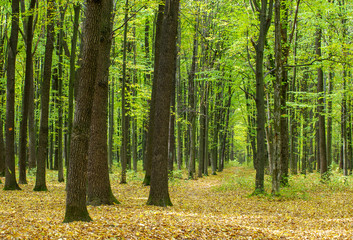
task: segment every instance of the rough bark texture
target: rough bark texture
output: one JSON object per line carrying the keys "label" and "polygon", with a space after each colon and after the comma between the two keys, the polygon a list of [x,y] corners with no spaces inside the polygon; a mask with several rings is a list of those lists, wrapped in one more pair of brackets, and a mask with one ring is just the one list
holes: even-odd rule
{"label": "rough bark texture", "polygon": [[153,136],[155,112],[155,106],[157,87],[156,81],[157,81],[159,61],[160,45],[160,40],[161,30],[163,18],[164,4],[160,4],[159,7],[157,16],[156,27],[154,50],[155,57],[154,60],[154,74],[152,86],[152,93],[150,107],[149,115],[148,130],[147,136],[146,153],[146,159],[145,166],[146,170],[144,179],[143,183],[146,187],[150,185],[151,177],[152,162],[153,150]]}
{"label": "rough bark texture", "polygon": [[5,126],[6,142],[6,158],[5,181],[4,190],[20,190],[16,180],[15,165],[15,145],[14,147],[15,139],[15,86],[15,69],[16,65],[17,45],[18,41],[19,21],[19,0],[12,0],[12,17],[10,38],[9,41],[7,73],[7,90],[6,113],[6,122]]}
{"label": "rough bark texture", "polygon": [[105,0],[102,5],[102,18],[100,34],[100,39],[98,61],[93,105],[91,121],[90,138],[88,156],[87,177],[88,181],[87,188],[87,204],[92,205],[111,205],[115,203],[119,203],[112,193],[109,177],[108,152],[107,149],[107,125],[108,93],[108,84],[110,60],[110,52],[112,40],[111,37],[111,18],[113,6],[113,0]]}
{"label": "rough bark texture", "polygon": [[[70,156],[70,147],[72,128],[74,108],[74,91],[76,83],[76,72],[75,68],[76,56],[77,41],[78,37],[78,33],[80,10],[80,4],[75,4],[74,7],[74,22],[73,35],[71,41],[71,46],[70,65],[70,69],[69,90],[69,94],[68,99],[69,103],[67,125],[68,123],[67,138],[68,138],[67,145],[67,156]],[[65,163],[68,163],[67,159]]]}
{"label": "rough bark texture", "polygon": [[260,193],[264,192],[264,167],[266,159],[265,136],[265,121],[266,115],[265,115],[264,92],[264,77],[263,70],[264,52],[264,48],[266,37],[271,21],[272,16],[273,0],[268,1],[266,0],[261,0],[261,8],[259,13],[260,27],[260,31],[258,39],[255,45],[256,55],[256,67],[255,71],[256,79],[256,98],[257,120],[257,147],[255,167],[256,171],[255,188],[255,193]]}
{"label": "rough bark texture", "polygon": [[172,205],[169,195],[168,188],[168,139],[169,127],[170,105],[170,99],[172,87],[173,87],[172,82],[175,75],[176,53],[176,46],[178,23],[179,0],[167,0],[165,6],[165,12],[163,18],[163,22],[161,34],[159,67],[158,67],[156,100],[153,139],[153,150],[151,182],[149,197],[147,203],[148,205],[165,206]]}
{"label": "rough bark texture", "polygon": [[37,164],[36,181],[34,191],[47,191],[46,182],[46,165],[48,142],[48,129],[49,107],[50,91],[50,87],[52,68],[52,58],[54,47],[54,42],[55,34],[54,30],[55,10],[55,0],[48,0],[47,17],[48,24],[47,29],[47,37],[45,49],[44,69],[43,76],[43,81],[41,85],[41,110],[40,129],[39,136],[38,155]]}
{"label": "rough bark texture", "polygon": [[96,74],[99,49],[100,31],[100,25],[102,5],[103,0],[87,0],[86,18],[84,28],[84,41],[82,67],[77,98],[71,143],[71,147],[67,185],[66,209],[64,222],[81,221],[91,221],[86,205],[86,177],[89,139],[93,100]]}

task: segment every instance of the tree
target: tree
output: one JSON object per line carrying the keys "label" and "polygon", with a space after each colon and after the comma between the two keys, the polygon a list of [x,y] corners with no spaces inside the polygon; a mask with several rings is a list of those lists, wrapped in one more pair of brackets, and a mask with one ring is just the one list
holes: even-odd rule
{"label": "tree", "polygon": [[86,205],[87,155],[88,156],[89,137],[91,121],[94,91],[95,81],[97,74],[97,65],[99,50],[101,16],[103,4],[107,0],[87,0],[87,8],[85,13],[86,17],[84,28],[84,42],[82,58],[82,67],[80,76],[76,107],[71,141],[69,167],[68,171],[67,190],[65,215],[64,222],[83,221],[90,221],[92,220],[88,213]]}
{"label": "tree", "polygon": [[5,126],[6,142],[5,177],[5,181],[4,190],[21,190],[16,181],[15,162],[15,145],[14,147],[15,139],[15,80],[16,60],[18,39],[19,23],[19,0],[13,0],[11,5],[12,9],[11,31],[10,35],[9,44],[8,56],[7,71],[7,86],[6,109],[6,121]]}
{"label": "tree", "polygon": [[55,19],[55,0],[48,0],[47,13],[47,18],[48,22],[47,29],[47,37],[45,49],[44,69],[43,76],[43,81],[41,85],[41,112],[40,129],[39,136],[38,155],[37,164],[36,181],[34,191],[47,191],[46,182],[46,165],[48,142],[48,127],[49,109],[50,87],[52,68],[52,59],[54,47],[55,31],[54,33]]}
{"label": "tree", "polygon": [[273,0],[268,1],[266,0],[261,0],[261,8],[256,0],[252,0],[251,3],[253,7],[259,14],[260,27],[258,39],[254,46],[256,53],[256,67],[255,71],[256,81],[256,101],[257,117],[256,121],[257,125],[257,149],[255,166],[256,172],[255,189],[255,193],[264,193],[264,169],[266,154],[265,141],[264,143],[265,135],[265,121],[266,115],[265,115],[264,92],[264,76],[263,72],[264,50],[265,43],[267,34],[271,23],[273,8]]}
{"label": "tree", "polygon": [[152,168],[152,164],[154,140],[154,135],[153,130],[154,132],[155,106],[156,102],[157,82],[159,67],[160,52],[161,30],[163,24],[163,18],[164,4],[160,4],[158,8],[156,26],[154,49],[155,56],[154,61],[154,73],[152,86],[152,90],[150,106],[149,115],[148,127],[146,153],[146,159],[145,166],[146,170],[144,179],[143,184],[146,186],[150,185]]}
{"label": "tree", "polygon": [[92,205],[111,205],[115,203],[119,203],[112,193],[109,177],[108,155],[107,146],[107,130],[108,88],[109,71],[110,61],[110,52],[112,40],[112,20],[113,0],[108,0],[103,2],[102,11],[102,16],[100,28],[100,41],[98,59],[97,63],[96,78],[92,114],[91,119],[90,138],[88,154],[87,181],[87,204]]}
{"label": "tree", "polygon": [[168,188],[168,139],[169,127],[170,105],[170,99],[173,83],[173,79],[175,75],[177,30],[178,24],[179,0],[166,0],[165,8],[162,25],[160,43],[160,54],[156,85],[155,115],[153,129],[153,155],[152,162],[151,183],[149,197],[147,203],[148,205],[165,206],[172,205],[169,195]]}
{"label": "tree", "polygon": [[27,142],[27,123],[29,112],[29,106],[30,102],[29,100],[31,87],[33,84],[33,70],[32,53],[33,31],[33,11],[37,0],[31,0],[29,8],[29,15],[27,20],[26,38],[26,70],[25,75],[24,90],[22,108],[22,117],[20,125],[19,156],[19,184],[27,184],[26,175],[26,154],[27,146],[26,148]]}

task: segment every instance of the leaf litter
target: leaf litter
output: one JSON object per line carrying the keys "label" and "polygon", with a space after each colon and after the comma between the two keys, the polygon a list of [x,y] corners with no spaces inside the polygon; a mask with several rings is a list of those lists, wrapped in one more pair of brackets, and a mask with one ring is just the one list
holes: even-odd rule
{"label": "leaf litter", "polygon": [[[230,167],[217,175],[205,177],[195,180],[188,180],[181,178],[175,178],[170,181],[170,194],[174,206],[165,208],[146,205],[149,189],[141,184],[142,172],[138,178],[133,172],[127,184],[119,184],[119,176],[115,174],[111,175],[112,191],[122,204],[110,206],[87,207],[93,222],[84,222],[62,223],[65,209],[65,183],[56,183],[56,176],[54,171],[49,171],[47,186],[50,191],[44,192],[33,192],[34,177],[29,176],[29,185],[21,185],[22,191],[2,191],[0,195],[0,239],[346,239],[353,238],[353,207],[352,203],[353,193],[349,188],[342,188],[338,191],[328,191],[329,187],[319,187],[304,189],[306,198],[294,191],[289,197],[275,198],[268,196],[249,196],[253,190],[252,181],[255,171],[244,167]],[[298,180],[293,180],[291,184],[295,184]]]}

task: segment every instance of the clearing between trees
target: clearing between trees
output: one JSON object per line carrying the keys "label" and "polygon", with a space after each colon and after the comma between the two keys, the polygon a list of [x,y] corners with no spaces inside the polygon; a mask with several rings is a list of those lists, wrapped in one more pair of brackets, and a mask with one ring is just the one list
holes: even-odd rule
{"label": "clearing between trees", "polygon": [[[49,171],[48,180],[48,192],[33,192],[34,176],[29,176],[29,185],[21,185],[22,191],[2,191],[0,195],[0,239],[33,239],[44,238],[57,239],[61,238],[72,239],[229,239],[342,239],[353,238],[353,208],[352,204],[353,194],[353,181],[338,174],[333,175],[330,182],[325,184],[320,182],[320,175],[316,173],[294,176],[289,179],[290,187],[282,189],[281,197],[263,196],[250,196],[254,188],[254,171],[250,167],[238,166],[232,166],[215,176],[210,176],[195,180],[186,180],[187,172],[176,172],[169,183],[171,199],[174,206],[165,208],[146,205],[149,188],[142,185],[143,173],[128,172],[128,184],[119,184],[119,175],[111,174],[112,191],[122,204],[111,206],[87,207],[93,222],[77,222],[66,224],[62,223],[64,217],[65,203],[65,183],[57,183],[55,171]],[[267,175],[265,182],[265,187],[268,193],[271,188],[270,179]],[[2,182],[0,188],[3,188],[4,178],[0,178]]]}

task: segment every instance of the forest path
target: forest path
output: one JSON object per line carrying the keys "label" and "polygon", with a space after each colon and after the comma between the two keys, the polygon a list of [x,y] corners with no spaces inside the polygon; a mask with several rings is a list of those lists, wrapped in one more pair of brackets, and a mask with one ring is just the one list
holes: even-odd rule
{"label": "forest path", "polygon": [[119,175],[111,174],[112,189],[121,204],[112,206],[88,207],[89,212],[94,221],[89,223],[76,222],[68,224],[62,224],[65,205],[65,183],[56,183],[56,175],[55,171],[49,171],[48,180],[48,192],[33,192],[34,177],[30,176],[28,185],[21,185],[23,191],[2,191],[0,195],[0,239],[9,239],[13,238],[26,239],[106,239],[110,238],[115,239],[334,239],[345,239],[352,238],[353,220],[352,191],[343,191],[329,192],[319,188],[313,192],[308,188],[307,192],[298,191],[293,193],[293,198],[249,197],[253,188],[254,171],[250,168],[244,167],[230,167],[215,176],[204,177],[196,180],[187,180],[183,178],[175,178],[170,181],[170,193],[172,202],[175,206],[165,208],[150,206],[146,206],[149,188],[141,185],[142,173],[136,174],[128,172],[128,184],[119,185]]}

